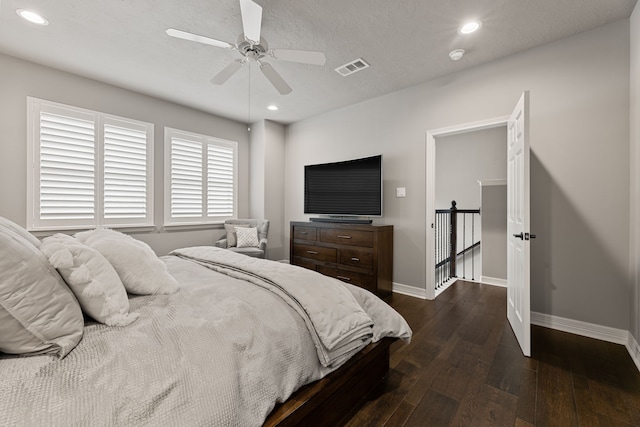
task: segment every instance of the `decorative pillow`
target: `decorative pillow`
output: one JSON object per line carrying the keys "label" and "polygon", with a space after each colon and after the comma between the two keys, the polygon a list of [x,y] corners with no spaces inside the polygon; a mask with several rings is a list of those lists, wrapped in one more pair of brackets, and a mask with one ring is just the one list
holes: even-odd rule
{"label": "decorative pillow", "polygon": [[3,217],[0,217],[0,229],[5,228],[3,229],[8,229],[12,231],[22,237],[30,243],[34,245],[35,247],[39,247],[41,243],[39,239],[20,226],[9,220]]}
{"label": "decorative pillow", "polygon": [[58,273],[50,264],[43,254],[22,236],[8,229],[0,229],[0,352],[25,355],[52,354],[61,358],[68,354],[81,340],[84,328],[84,321],[81,309],[76,299]]}
{"label": "decorative pillow", "polygon": [[258,237],[257,228],[236,228],[237,238],[237,248],[254,247],[259,247],[259,241]]}
{"label": "decorative pillow", "polygon": [[227,235],[227,247],[233,247],[237,246],[237,239],[236,228],[243,228],[250,227],[250,224],[225,224],[225,228]]}
{"label": "decorative pillow", "polygon": [[129,302],[126,290],[118,274],[104,256],[94,249],[83,244],[73,237],[63,234],[56,234],[44,239],[40,249],[62,276],[76,297],[83,311],[98,322],[111,326],[125,326],[133,322],[140,316],[136,313],[129,313]]}
{"label": "decorative pillow", "polygon": [[147,244],[132,237],[114,230],[103,228],[78,233],[74,236],[81,242],[91,247],[101,253],[115,269],[126,289],[129,293],[142,295],[159,294],[170,294],[178,291],[178,284],[174,277],[169,274],[165,265]]}

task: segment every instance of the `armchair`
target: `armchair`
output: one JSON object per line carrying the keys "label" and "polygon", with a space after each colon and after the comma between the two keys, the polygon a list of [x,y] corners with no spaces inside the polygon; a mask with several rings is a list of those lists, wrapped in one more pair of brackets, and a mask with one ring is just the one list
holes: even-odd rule
{"label": "armchair", "polygon": [[[266,258],[267,239],[269,224],[269,220],[263,219],[231,219],[224,222],[226,234],[213,244],[217,247],[224,248],[253,257]],[[237,244],[235,230],[236,227],[248,227],[257,229],[258,241],[258,246],[252,247],[238,247]]]}

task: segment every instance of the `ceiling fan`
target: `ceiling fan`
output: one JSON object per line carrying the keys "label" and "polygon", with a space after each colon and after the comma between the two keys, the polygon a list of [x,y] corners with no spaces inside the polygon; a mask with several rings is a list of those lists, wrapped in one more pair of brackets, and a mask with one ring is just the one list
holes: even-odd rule
{"label": "ceiling fan", "polygon": [[188,32],[172,28],[167,29],[166,32],[169,36],[237,51],[242,55],[242,59],[237,59],[229,64],[211,79],[212,84],[222,85],[244,65],[251,62],[257,63],[261,71],[280,94],[285,95],[293,90],[274,68],[268,63],[262,60],[266,58],[315,65],[324,65],[326,59],[323,52],[287,49],[269,49],[268,43],[261,35],[262,7],[251,0],[239,0],[244,34],[240,34],[235,45],[227,42],[214,39]]}

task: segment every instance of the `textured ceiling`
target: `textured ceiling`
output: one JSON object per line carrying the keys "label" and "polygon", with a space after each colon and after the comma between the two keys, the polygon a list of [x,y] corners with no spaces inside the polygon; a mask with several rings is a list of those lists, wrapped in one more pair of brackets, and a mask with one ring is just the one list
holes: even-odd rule
{"label": "textured ceiling", "polygon": [[[414,85],[631,16],[635,0],[256,0],[263,8],[262,35],[271,47],[324,51],[328,60],[323,67],[280,61],[268,60],[294,90],[291,94],[281,96],[255,67],[244,67],[223,86],[214,86],[208,81],[230,62],[241,57],[237,52],[172,38],[164,33],[171,27],[234,43],[242,30],[239,0],[0,0],[0,52],[133,90],[243,122],[265,119],[289,123]],[[39,27],[20,19],[14,11],[19,8],[35,9],[51,21],[48,27]],[[348,77],[342,77],[333,69],[361,56],[372,66]],[[456,30],[464,21],[473,18],[483,21],[481,31],[462,37]],[[461,47],[468,52],[459,62],[450,61],[448,51]],[[280,111],[270,112],[265,107],[271,103],[279,105]]]}

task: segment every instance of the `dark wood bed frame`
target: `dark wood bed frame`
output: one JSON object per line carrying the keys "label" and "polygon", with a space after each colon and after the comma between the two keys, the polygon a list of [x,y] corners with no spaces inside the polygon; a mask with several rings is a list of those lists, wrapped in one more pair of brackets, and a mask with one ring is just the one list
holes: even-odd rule
{"label": "dark wood bed frame", "polygon": [[276,406],[265,421],[264,427],[311,426],[332,426],[339,425],[361,405],[371,390],[382,380],[389,370],[389,363],[390,345],[397,339],[393,338],[384,338],[378,342],[369,345],[338,369],[320,380],[300,388],[285,402]]}

